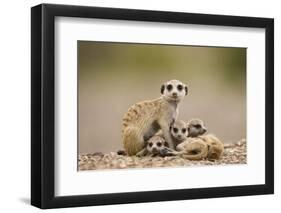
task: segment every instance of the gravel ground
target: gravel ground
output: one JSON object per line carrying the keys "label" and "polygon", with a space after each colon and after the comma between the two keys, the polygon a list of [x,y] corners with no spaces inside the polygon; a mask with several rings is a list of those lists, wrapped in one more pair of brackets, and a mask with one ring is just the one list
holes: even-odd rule
{"label": "gravel ground", "polygon": [[239,164],[243,164],[247,163],[246,148],[246,141],[247,140],[243,139],[235,143],[229,144],[225,144],[225,150],[223,155],[220,160],[212,161],[207,160],[193,161],[188,160],[182,158],[178,156],[164,157],[145,157],[127,156],[119,155],[115,152],[112,152],[105,154],[98,152],[91,154],[85,154],[79,155],[78,163],[79,171],[86,170],[109,169],[115,169],[138,168],[165,167],[193,166],[208,165],[216,165]]}

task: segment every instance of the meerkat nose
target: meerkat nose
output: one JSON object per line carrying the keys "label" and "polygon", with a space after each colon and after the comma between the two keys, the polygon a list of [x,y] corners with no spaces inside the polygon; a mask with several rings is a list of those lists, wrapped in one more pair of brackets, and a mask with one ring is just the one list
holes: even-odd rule
{"label": "meerkat nose", "polygon": [[153,153],[156,153],[157,152],[157,148],[154,147],[152,150]]}
{"label": "meerkat nose", "polygon": [[177,95],[177,93],[172,93],[172,95],[176,97]]}

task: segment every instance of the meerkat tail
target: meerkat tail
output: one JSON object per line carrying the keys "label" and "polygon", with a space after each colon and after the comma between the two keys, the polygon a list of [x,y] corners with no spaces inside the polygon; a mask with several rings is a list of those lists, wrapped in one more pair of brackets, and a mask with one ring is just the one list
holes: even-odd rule
{"label": "meerkat tail", "polygon": [[208,145],[199,139],[197,139],[192,142],[188,144],[187,145],[184,150],[180,152],[180,155],[184,158],[190,160],[200,160],[206,158],[208,155],[208,150],[209,152]]}
{"label": "meerkat tail", "polygon": [[137,129],[134,127],[129,127],[131,126],[127,127],[126,127],[123,132],[123,145],[126,152],[129,156],[135,155],[140,151],[143,149],[143,145],[144,143],[137,133]]}
{"label": "meerkat tail", "polygon": [[200,151],[198,153],[194,154],[190,154],[184,153],[186,152],[180,154],[181,156],[182,157],[189,160],[201,160],[207,157],[208,155],[208,148],[207,147],[196,151]]}

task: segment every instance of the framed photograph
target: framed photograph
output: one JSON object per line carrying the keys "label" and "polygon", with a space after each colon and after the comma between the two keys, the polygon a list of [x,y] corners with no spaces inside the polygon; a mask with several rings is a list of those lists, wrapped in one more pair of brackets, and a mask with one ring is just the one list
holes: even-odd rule
{"label": "framed photograph", "polygon": [[31,100],[31,130],[31,204],[40,208],[52,208],[175,200],[268,194],[274,193],[274,20],[270,18],[247,17],[156,11],[43,4],[31,8]]}

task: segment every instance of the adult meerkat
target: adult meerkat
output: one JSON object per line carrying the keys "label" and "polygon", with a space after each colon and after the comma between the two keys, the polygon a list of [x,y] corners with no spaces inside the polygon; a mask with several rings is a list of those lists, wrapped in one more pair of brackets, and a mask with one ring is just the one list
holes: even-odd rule
{"label": "adult meerkat", "polygon": [[170,133],[170,127],[172,123],[176,120],[178,113],[178,104],[184,97],[188,93],[188,89],[186,85],[181,82],[177,80],[170,80],[161,86],[161,97],[157,99],[137,103],[130,107],[126,114],[124,115],[123,120],[122,138],[123,144],[125,150],[128,155],[135,155],[143,149],[146,141],[150,138],[160,129],[162,130],[163,134],[165,140],[172,149],[173,145],[172,139]]}
{"label": "adult meerkat", "polygon": [[176,155],[177,153],[171,149],[166,146],[168,145],[167,143],[163,137],[156,135],[155,135],[148,140],[146,145],[145,148],[136,154],[136,156],[140,157],[144,156],[148,156],[152,157],[157,156],[163,156],[161,157],[167,156]]}

